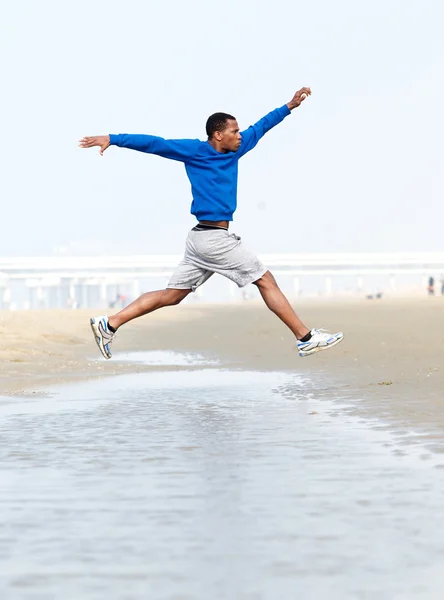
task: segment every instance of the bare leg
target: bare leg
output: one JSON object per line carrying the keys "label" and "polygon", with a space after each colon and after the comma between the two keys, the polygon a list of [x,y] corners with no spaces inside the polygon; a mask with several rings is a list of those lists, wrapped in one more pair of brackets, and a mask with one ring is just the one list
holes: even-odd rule
{"label": "bare leg", "polygon": [[310,331],[301,321],[278,286],[272,274],[268,270],[265,275],[254,283],[258,288],[268,308],[278,316],[299,340],[307,335]]}
{"label": "bare leg", "polygon": [[145,293],[115,315],[109,317],[109,323],[115,330],[131,320],[154,311],[163,307],[179,304],[192,290],[190,289],[173,289],[167,288],[167,289]]}

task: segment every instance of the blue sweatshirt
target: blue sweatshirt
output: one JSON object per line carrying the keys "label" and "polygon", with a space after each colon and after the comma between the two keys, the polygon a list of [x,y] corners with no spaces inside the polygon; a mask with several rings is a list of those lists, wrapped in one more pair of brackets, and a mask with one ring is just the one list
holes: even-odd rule
{"label": "blue sweatshirt", "polygon": [[258,142],[268,131],[281,122],[290,114],[289,108],[285,105],[270,113],[241,133],[242,138],[240,146],[236,152],[221,153],[214,149],[208,141],[193,140],[189,139],[167,140],[160,137],[150,135],[126,134],[110,135],[110,144],[139,151],[158,155],[167,158],[183,162],[191,185],[193,199],[190,212],[199,220],[220,221],[232,221],[237,205],[238,160],[255,147]]}

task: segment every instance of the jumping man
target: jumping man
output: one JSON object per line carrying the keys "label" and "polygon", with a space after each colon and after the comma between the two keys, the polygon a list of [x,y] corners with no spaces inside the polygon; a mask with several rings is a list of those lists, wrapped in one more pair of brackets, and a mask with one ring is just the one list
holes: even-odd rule
{"label": "jumping man", "polygon": [[199,223],[188,233],[184,257],[173,274],[166,289],[145,293],[118,313],[111,316],[96,316],[89,321],[97,344],[105,359],[111,358],[111,345],[117,329],[129,321],[164,307],[179,304],[189,293],[194,291],[215,273],[219,273],[242,287],[252,283],[256,285],[268,308],[278,316],[296,337],[299,355],[303,357],[333,347],[343,339],[343,333],[331,334],[322,330],[307,328],[298,317],[272,275],[256,256],[246,249],[238,236],[229,232],[229,224],[237,207],[237,183],[239,159],[252,149],[267,132],[281,122],[311,94],[310,88],[302,87],[287,104],[271,112],[242,133],[234,116],[224,113],[215,113],[208,118],[206,125],[207,141],[186,139],[170,140],[150,135],[135,135],[125,134],[85,137],[79,142],[82,148],[100,147],[100,155],[111,145],[157,155],[184,163],[192,189],[191,212]]}

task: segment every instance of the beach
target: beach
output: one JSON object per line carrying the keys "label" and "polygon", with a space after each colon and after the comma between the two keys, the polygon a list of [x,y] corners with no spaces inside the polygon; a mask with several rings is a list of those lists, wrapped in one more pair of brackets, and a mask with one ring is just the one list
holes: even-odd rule
{"label": "beach", "polygon": [[400,423],[428,430],[430,436],[444,430],[443,402],[444,372],[441,357],[444,335],[442,327],[444,303],[441,297],[417,299],[388,298],[380,300],[351,299],[307,300],[292,303],[308,327],[324,327],[332,331],[344,331],[344,341],[333,349],[302,359],[298,356],[292,333],[258,300],[223,305],[188,303],[155,312],[122,327],[113,344],[113,359],[104,361],[94,343],[89,325],[90,310],[56,311],[0,312],[0,396],[50,393],[51,384],[114,376],[123,373],[157,370],[156,366],[118,361],[120,353],[159,350],[201,353],[220,362],[224,368],[253,369],[267,371],[289,371],[301,374],[321,375],[329,383],[327,391],[345,399],[365,399],[355,406],[361,416],[384,416]]}
{"label": "beach", "polygon": [[0,464],[0,520],[4,525],[0,539],[0,591],[9,599],[58,597],[62,588],[66,598],[154,598],[158,600],[242,599],[259,600],[305,598],[403,600],[434,600],[442,596],[442,503],[444,435],[442,403],[443,372],[440,364],[442,299],[404,300],[387,298],[381,301],[343,300],[297,302],[297,310],[307,325],[345,331],[344,342],[330,350],[301,360],[292,337],[281,322],[258,301],[224,305],[190,303],[160,311],[125,326],[115,338],[113,360],[105,361],[97,350],[89,326],[90,310],[0,313]]}

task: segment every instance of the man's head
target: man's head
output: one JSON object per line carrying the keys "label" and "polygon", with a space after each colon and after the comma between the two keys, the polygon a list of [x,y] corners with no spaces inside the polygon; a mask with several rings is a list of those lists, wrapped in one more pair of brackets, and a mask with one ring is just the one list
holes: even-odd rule
{"label": "man's head", "polygon": [[206,134],[207,132],[209,142],[220,152],[234,152],[238,150],[241,142],[241,136],[237,122],[235,117],[226,113],[218,112],[209,117],[206,124]]}

